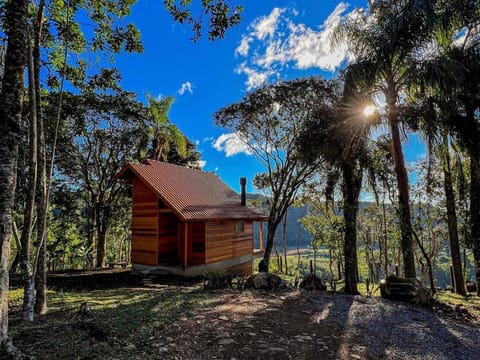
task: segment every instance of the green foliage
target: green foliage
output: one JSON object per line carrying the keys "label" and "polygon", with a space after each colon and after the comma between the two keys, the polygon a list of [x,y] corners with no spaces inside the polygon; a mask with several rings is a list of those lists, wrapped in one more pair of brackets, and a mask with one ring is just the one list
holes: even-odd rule
{"label": "green foliage", "polygon": [[[201,12],[203,13],[196,17],[191,11],[192,0],[164,0],[164,5],[175,21],[181,24],[187,23],[191,25],[194,33],[193,41],[201,39],[204,27],[208,28],[207,32],[209,40],[214,40],[223,38],[227,29],[239,24],[241,19],[241,14],[243,11],[243,6],[232,7],[227,0],[201,0]],[[207,21],[205,21],[203,15],[206,15]]]}
{"label": "green foliage", "polygon": [[185,158],[187,155],[187,140],[179,128],[172,123],[168,117],[168,113],[174,100],[174,97],[167,97],[159,99],[155,99],[149,95],[148,102],[147,117],[150,129],[148,130],[152,133],[152,146],[148,153],[148,157],[155,160],[167,161],[171,144],[173,144],[176,152],[181,158]]}

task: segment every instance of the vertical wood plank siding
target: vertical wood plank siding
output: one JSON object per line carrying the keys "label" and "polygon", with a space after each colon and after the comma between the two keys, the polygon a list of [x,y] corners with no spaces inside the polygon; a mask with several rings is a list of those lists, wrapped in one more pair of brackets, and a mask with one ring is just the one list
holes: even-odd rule
{"label": "vertical wood plank siding", "polygon": [[149,265],[157,265],[158,257],[157,238],[157,219],[158,203],[156,195],[138,178],[133,178],[132,208],[132,244],[131,257],[133,263]]}
{"label": "vertical wood plank siding", "polygon": [[235,258],[240,256],[252,254],[253,250],[253,223],[245,221],[244,224],[244,233],[235,233],[235,225],[236,221],[227,220],[225,221],[216,221],[206,222],[206,255],[205,263],[208,264],[219,261]]}
{"label": "vertical wood plank siding", "polygon": [[[188,223],[187,240],[187,265],[198,265],[205,264],[205,222],[192,222]],[[184,247],[185,227],[185,223],[181,223],[180,227],[178,247],[178,260],[182,265],[184,262],[184,255],[185,251]]]}
{"label": "vertical wood plank siding", "polygon": [[175,261],[177,258],[178,227],[179,221],[175,214],[171,213],[158,213],[158,259],[159,263],[167,263]]}

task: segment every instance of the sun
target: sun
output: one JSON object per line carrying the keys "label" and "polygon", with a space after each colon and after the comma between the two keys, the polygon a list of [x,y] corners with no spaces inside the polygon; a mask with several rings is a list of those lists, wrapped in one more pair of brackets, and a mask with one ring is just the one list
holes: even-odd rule
{"label": "sun", "polygon": [[370,104],[370,105],[365,106],[363,110],[362,111],[363,116],[367,117],[367,118],[372,116],[377,110],[375,106]]}

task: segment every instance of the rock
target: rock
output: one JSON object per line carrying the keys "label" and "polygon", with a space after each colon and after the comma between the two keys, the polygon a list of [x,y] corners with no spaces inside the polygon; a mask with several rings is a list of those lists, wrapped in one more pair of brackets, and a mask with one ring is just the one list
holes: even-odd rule
{"label": "rock", "polygon": [[477,288],[476,283],[468,281],[466,283],[466,288],[467,292],[476,292],[477,290]]}
{"label": "rock", "polygon": [[233,339],[227,338],[223,338],[225,339],[221,339],[218,343],[220,345],[227,345],[231,344],[235,342]]}
{"label": "rock", "polygon": [[245,283],[245,288],[250,289],[275,290],[284,289],[288,288],[288,284],[282,279],[278,275],[266,272],[262,272],[257,274],[249,276]]}
{"label": "rock", "polygon": [[325,291],[327,290],[327,286],[325,284],[322,279],[318,278],[316,275],[312,274],[308,274],[299,284],[299,288],[307,290]]}
{"label": "rock", "polygon": [[221,315],[223,316],[219,316],[218,319],[224,321],[229,321],[229,318],[227,316]]}
{"label": "rock", "polygon": [[299,341],[310,340],[312,340],[312,337],[307,335],[298,335],[294,337]]}
{"label": "rock", "polygon": [[390,275],[380,283],[381,296],[384,298],[394,300],[414,303],[419,305],[428,306],[432,306],[434,302],[433,296],[430,290],[422,285],[418,279],[414,278],[402,278],[394,275]]}
{"label": "rock", "polygon": [[230,336],[230,334],[228,332],[224,331],[220,332],[217,336],[217,338],[229,338]]}
{"label": "rock", "polygon": [[133,344],[128,344],[124,349],[128,351],[131,351],[136,350],[136,346]]}
{"label": "rock", "polygon": [[268,330],[260,330],[260,332],[267,334],[273,334],[273,332]]}

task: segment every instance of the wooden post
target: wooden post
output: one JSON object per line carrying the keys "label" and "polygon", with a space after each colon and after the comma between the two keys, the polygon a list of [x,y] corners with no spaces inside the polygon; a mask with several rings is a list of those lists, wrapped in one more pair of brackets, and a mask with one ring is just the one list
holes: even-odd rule
{"label": "wooden post", "polygon": [[259,223],[259,242],[260,250],[263,250],[263,223],[261,220]]}
{"label": "wooden post", "polygon": [[187,267],[188,251],[187,247],[188,245],[188,222],[185,222],[185,226],[184,243],[184,259],[183,270],[185,271]]}
{"label": "wooden post", "polygon": [[395,273],[398,278],[399,276],[399,266],[397,265],[395,265]]}
{"label": "wooden post", "polygon": [[310,273],[313,274],[313,260],[310,259]]}

